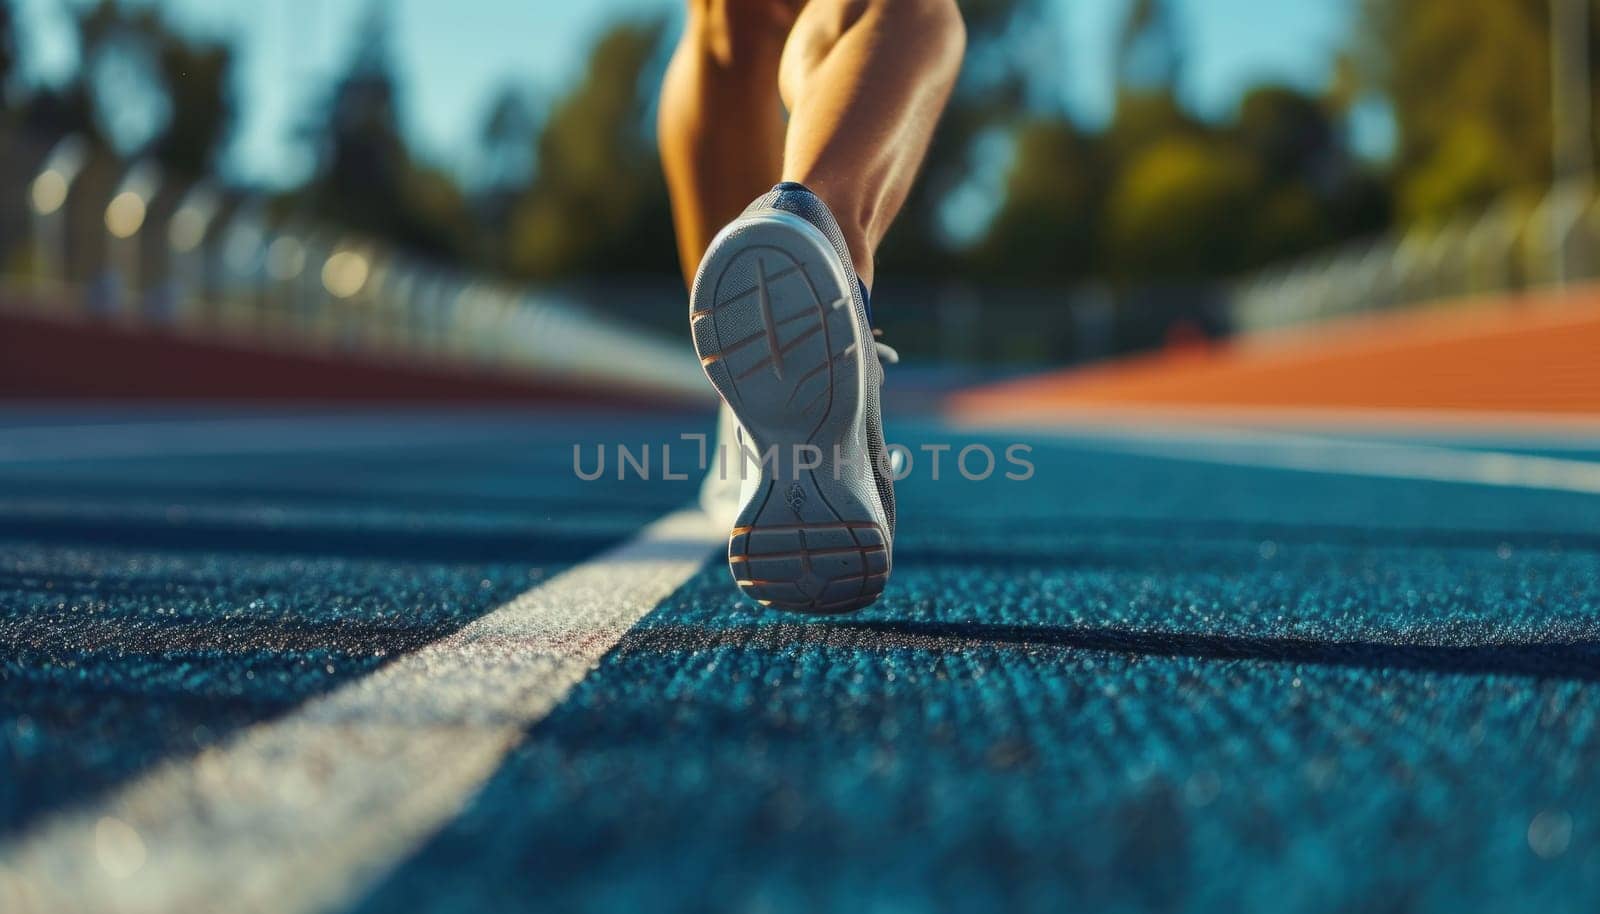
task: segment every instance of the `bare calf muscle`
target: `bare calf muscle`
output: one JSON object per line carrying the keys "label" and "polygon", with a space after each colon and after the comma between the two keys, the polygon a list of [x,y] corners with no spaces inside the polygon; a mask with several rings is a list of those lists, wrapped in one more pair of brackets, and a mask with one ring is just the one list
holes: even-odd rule
{"label": "bare calf muscle", "polygon": [[684,34],[667,72],[660,109],[659,138],[686,281],[690,280],[711,237],[751,199],[780,178],[804,183],[828,204],[840,223],[863,281],[871,285],[873,254],[907,197],[961,65],[966,33],[955,0],[690,0]]}
{"label": "bare calf muscle", "polygon": [[965,29],[954,0],[812,0],[801,13],[785,47],[779,71],[780,92],[790,113],[784,153],[783,178],[805,184],[829,205],[840,222],[865,283],[872,283],[872,256],[907,197],[960,68],[965,45]]}

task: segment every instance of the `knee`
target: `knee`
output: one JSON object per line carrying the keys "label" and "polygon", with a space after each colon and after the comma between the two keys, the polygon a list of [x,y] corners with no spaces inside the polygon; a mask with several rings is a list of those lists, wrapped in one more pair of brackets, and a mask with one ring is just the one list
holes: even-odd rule
{"label": "knee", "polygon": [[801,0],[689,0],[685,38],[698,44],[706,55],[720,66],[731,69],[776,64],[786,39],[795,22]]}

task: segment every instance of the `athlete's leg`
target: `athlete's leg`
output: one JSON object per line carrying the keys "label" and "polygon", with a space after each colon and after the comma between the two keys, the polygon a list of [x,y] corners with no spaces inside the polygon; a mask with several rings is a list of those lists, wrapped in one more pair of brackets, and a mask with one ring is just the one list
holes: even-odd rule
{"label": "athlete's leg", "polygon": [[711,238],[753,199],[780,179],[784,120],[777,88],[779,65],[785,41],[795,20],[799,0],[689,0],[685,30],[668,68],[661,93],[658,127],[660,153],[670,195],[681,262],[686,281],[690,282]]}
{"label": "athlete's leg", "polygon": [[828,206],[840,225],[863,283],[872,284],[873,252],[906,199],[938,119],[956,80],[965,46],[965,31],[955,0],[810,0],[798,17],[782,55],[779,77],[781,96],[790,114],[783,159],[783,179],[804,184]]}
{"label": "athlete's leg", "polygon": [[[741,210],[771,160],[765,127],[754,144],[732,108],[711,100],[720,92],[738,94],[759,119],[772,112],[759,92],[773,87],[753,79],[737,89],[714,79],[718,29],[705,27],[713,12],[727,18],[739,0],[697,8],[700,18],[674,62],[673,107],[663,101],[662,148],[672,186],[684,271],[693,274],[689,321],[700,364],[755,453],[765,455],[738,499],[729,541],[729,566],[738,587],[765,605],[816,613],[845,612],[871,603],[881,594],[891,571],[895,518],[892,476],[885,467],[879,396],[883,374],[862,284],[871,281],[873,251],[904,201],[959,69],[965,34],[953,0],[808,0],[784,44],[776,77],[789,114],[780,170],[785,181]],[[713,130],[706,118],[733,120]]]}

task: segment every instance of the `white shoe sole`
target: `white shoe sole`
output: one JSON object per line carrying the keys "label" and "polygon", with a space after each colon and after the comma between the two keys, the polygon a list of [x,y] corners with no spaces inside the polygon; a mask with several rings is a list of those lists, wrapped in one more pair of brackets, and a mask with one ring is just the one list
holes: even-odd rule
{"label": "white shoe sole", "polygon": [[[850,281],[826,237],[805,220],[778,211],[738,220],[717,236],[702,263],[690,309],[694,341],[707,377],[738,419],[757,456],[776,446],[777,461],[761,461],[759,485],[738,515],[729,540],[729,568],[741,591],[766,606],[809,613],[844,613],[869,604],[881,594],[890,571],[890,545],[867,454],[863,416],[864,380],[863,344],[851,303]],[[729,473],[744,465],[737,454],[728,454]]]}

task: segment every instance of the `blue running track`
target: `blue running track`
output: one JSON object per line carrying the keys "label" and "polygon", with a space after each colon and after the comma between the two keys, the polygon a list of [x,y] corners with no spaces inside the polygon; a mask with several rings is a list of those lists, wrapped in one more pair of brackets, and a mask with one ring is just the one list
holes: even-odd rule
{"label": "blue running track", "polygon": [[[1034,479],[965,481],[947,461],[937,483],[920,464],[902,485],[894,577],[882,603],[854,616],[812,621],[742,603],[716,559],[630,630],[551,714],[535,724],[459,812],[347,908],[363,912],[1261,911],[1592,912],[1600,902],[1600,494],[1495,479],[1427,480],[1195,455],[1181,439],[1125,447],[1092,433],[959,434],[926,421],[888,429],[902,443],[1031,443]],[[668,442],[710,424],[698,417],[575,414],[157,415],[15,410],[0,415],[0,840],[20,840],[61,812],[84,808],[159,763],[186,758],[440,638],[691,500],[694,481],[577,480],[573,444]],[[1421,443],[1458,455],[1489,451],[1600,471],[1600,449],[1488,440]]]}

